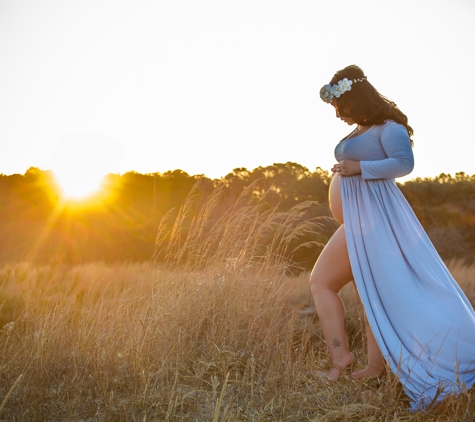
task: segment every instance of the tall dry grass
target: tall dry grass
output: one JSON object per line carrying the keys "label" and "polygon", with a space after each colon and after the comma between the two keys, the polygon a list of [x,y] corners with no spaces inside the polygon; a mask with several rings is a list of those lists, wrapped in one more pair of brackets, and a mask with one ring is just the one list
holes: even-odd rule
{"label": "tall dry grass", "polygon": [[250,184],[241,194],[227,211],[214,217],[214,212],[220,204],[226,188],[224,184],[217,187],[207,199],[198,213],[193,212],[200,201],[200,181],[191,191],[176,217],[172,218],[173,209],[163,218],[158,228],[154,258],[166,263],[167,267],[188,271],[207,269],[215,272],[224,265],[239,268],[240,272],[252,269],[254,273],[265,274],[274,269],[280,272],[296,268],[291,259],[293,254],[303,247],[322,246],[318,241],[320,228],[327,217],[309,217],[308,212],[317,202],[306,201],[295,206],[288,212],[279,212],[276,207],[270,207],[266,200],[267,192],[258,199],[254,197],[257,182]]}
{"label": "tall dry grass", "polygon": [[[0,268],[1,327],[0,340],[0,419],[14,421],[298,421],[474,420],[475,406],[472,391],[426,412],[409,413],[407,400],[393,375],[369,382],[356,382],[345,379],[330,387],[313,375],[328,368],[328,360],[319,325],[312,308],[306,273],[291,275],[292,262],[285,257],[292,240],[318,228],[318,221],[305,221],[303,205],[284,215],[242,197],[223,219],[210,223],[212,203],[193,221],[187,219],[187,204],[172,224],[163,223],[157,241],[164,247],[168,264],[160,266],[155,263],[109,265],[98,263],[69,267],[60,265],[36,266],[31,264],[7,265]],[[348,312],[348,327],[358,365],[364,366],[363,312],[352,287],[348,286],[342,293]],[[451,269],[473,302],[475,268],[452,262]],[[189,235],[179,235],[185,224]]]}

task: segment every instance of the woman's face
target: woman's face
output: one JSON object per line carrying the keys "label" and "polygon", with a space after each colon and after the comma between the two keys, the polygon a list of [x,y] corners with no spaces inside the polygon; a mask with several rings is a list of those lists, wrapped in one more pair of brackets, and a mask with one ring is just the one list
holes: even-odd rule
{"label": "woman's face", "polygon": [[352,125],[356,123],[351,117],[347,117],[340,115],[336,101],[336,99],[333,99],[331,103],[334,107],[336,112],[336,117],[347,123],[348,125]]}

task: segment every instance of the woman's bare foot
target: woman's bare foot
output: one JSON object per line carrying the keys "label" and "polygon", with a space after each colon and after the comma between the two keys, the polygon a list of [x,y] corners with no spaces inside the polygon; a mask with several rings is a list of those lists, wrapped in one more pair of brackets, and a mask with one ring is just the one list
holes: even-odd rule
{"label": "woman's bare foot", "polygon": [[368,379],[377,377],[381,375],[385,372],[386,368],[385,364],[383,363],[376,363],[378,364],[373,364],[369,365],[365,368],[359,371],[355,372],[351,374],[351,378],[354,379],[360,380],[364,379]]}
{"label": "woman's bare foot", "polygon": [[332,383],[336,381],[345,371],[348,366],[353,362],[354,357],[352,353],[347,351],[342,355],[332,361],[332,365],[333,365],[328,374],[327,382]]}

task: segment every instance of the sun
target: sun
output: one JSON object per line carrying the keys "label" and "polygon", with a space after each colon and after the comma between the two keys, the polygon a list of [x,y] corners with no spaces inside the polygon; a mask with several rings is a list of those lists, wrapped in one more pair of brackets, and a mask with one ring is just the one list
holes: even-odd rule
{"label": "sun", "polygon": [[79,172],[63,170],[61,171],[55,172],[56,180],[64,198],[67,199],[77,199],[75,200],[85,199],[99,192],[103,186],[104,176],[103,174],[87,172]]}
{"label": "sun", "polygon": [[68,135],[59,142],[54,153],[52,163],[52,169],[56,177],[56,181],[64,199],[83,200],[92,197],[104,188],[104,181],[107,174],[117,172],[120,165],[122,153],[120,143],[101,135],[81,132]]}

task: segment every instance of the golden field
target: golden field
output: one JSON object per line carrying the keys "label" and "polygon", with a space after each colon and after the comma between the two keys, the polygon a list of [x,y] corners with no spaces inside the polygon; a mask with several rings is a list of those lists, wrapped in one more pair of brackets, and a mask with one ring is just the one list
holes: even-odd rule
{"label": "golden field", "polygon": [[[283,258],[284,252],[305,232],[318,229],[318,222],[302,220],[303,204],[284,214],[242,203],[210,227],[208,216],[213,204],[211,199],[197,219],[186,222],[187,204],[172,223],[162,222],[157,239],[157,251],[164,255],[163,259],[142,263],[105,264],[100,262],[71,266],[59,263],[41,266],[28,263],[5,264],[0,267],[0,420],[13,421],[440,421],[475,421],[475,403],[473,390],[424,412],[410,413],[409,404],[396,378],[390,374],[365,382],[344,378],[330,387],[317,375],[329,369],[327,353],[308,287],[308,273],[293,271],[292,263]],[[341,293],[347,308],[347,324],[356,368],[365,366],[363,311],[353,288],[350,284]],[[452,261],[449,268],[471,301],[475,300],[475,267]],[[186,223],[188,236],[180,236]]]}
{"label": "golden field", "polygon": [[[0,418],[4,420],[65,421],[147,420],[220,421],[249,421],[432,420],[474,420],[475,406],[472,392],[423,413],[411,413],[406,410],[408,403],[396,379],[391,374],[365,383],[345,379],[330,387],[313,375],[328,368],[328,361],[319,325],[312,308],[306,273],[297,277],[287,276],[271,270],[262,274],[228,265],[210,270],[193,272],[163,270],[150,264],[109,265],[94,263],[70,268],[59,266],[36,267],[28,264],[6,265],[0,269],[0,294],[2,298],[0,346],[1,406]],[[348,312],[348,328],[358,367],[364,365],[364,349],[362,311],[352,286],[348,286],[342,293]],[[475,297],[474,290],[475,268],[454,263],[449,267],[471,299]]]}

